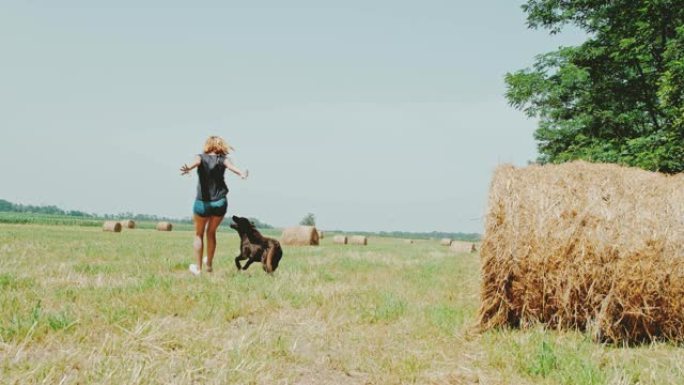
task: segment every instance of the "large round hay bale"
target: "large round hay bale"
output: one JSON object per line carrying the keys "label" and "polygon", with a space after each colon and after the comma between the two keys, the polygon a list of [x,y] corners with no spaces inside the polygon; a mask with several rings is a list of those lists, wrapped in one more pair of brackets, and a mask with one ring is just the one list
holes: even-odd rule
{"label": "large round hay bale", "polygon": [[135,223],[133,220],[127,219],[129,220],[123,220],[119,221],[124,229],[134,229],[135,227]]}
{"label": "large round hay bale", "polygon": [[530,166],[520,169],[509,166],[499,167],[494,174],[489,197],[485,233],[481,251],[482,269],[481,305],[479,323],[483,329],[507,325],[517,327],[541,322],[551,327],[586,330],[597,340],[616,342],[640,342],[656,340],[684,341],[684,201],[684,175],[671,176],[612,165],[575,162],[561,165]]}
{"label": "large round hay bale", "polygon": [[367,245],[368,243],[368,238],[365,236],[351,236],[349,239],[348,243],[350,244],[357,245]]}
{"label": "large round hay bale", "polygon": [[442,240],[441,238],[440,245],[443,246],[450,246],[452,242],[452,240],[448,238],[443,238]]}
{"label": "large round hay bale", "polygon": [[348,240],[348,239],[346,236],[342,235],[337,235],[333,237],[333,243],[338,244],[347,244]]}
{"label": "large round hay bale", "polygon": [[449,250],[458,253],[472,253],[476,251],[476,249],[475,244],[471,242],[459,241],[454,240],[449,247]]}
{"label": "large round hay bale", "polygon": [[112,232],[121,232],[122,228],[122,226],[119,222],[115,221],[105,221],[103,225],[103,231]]}
{"label": "large round hay bale", "polygon": [[170,222],[166,222],[162,221],[163,222],[158,222],[156,226],[156,230],[161,231],[172,231],[173,227],[173,226]]}
{"label": "large round hay bale", "polygon": [[281,238],[281,243],[285,245],[306,246],[319,245],[318,230],[313,226],[295,226],[284,229]]}

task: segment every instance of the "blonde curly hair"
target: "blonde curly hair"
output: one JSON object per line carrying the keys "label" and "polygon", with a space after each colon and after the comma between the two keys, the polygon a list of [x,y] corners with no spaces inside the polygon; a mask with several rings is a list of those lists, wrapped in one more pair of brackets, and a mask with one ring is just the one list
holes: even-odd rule
{"label": "blonde curly hair", "polygon": [[220,155],[226,155],[235,149],[229,145],[224,139],[218,136],[210,136],[206,141],[203,149],[205,154],[214,153]]}

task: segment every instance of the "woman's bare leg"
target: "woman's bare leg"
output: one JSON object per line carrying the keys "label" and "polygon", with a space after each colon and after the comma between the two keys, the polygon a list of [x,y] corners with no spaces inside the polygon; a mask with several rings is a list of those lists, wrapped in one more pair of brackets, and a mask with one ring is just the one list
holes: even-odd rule
{"label": "woman's bare leg", "polygon": [[203,241],[205,230],[209,221],[210,217],[202,217],[194,214],[195,232],[195,239],[194,237],[193,247],[198,268],[201,272],[202,268],[202,259],[204,246]]}
{"label": "woman's bare leg", "polygon": [[215,254],[216,246],[216,233],[218,228],[224,217],[222,216],[213,216],[209,218],[207,229],[207,268],[210,273],[213,269],[213,259]]}

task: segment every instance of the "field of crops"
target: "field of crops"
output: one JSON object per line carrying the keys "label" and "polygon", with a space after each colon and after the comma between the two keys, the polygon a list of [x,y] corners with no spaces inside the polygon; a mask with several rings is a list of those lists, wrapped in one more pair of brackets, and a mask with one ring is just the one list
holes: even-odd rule
{"label": "field of crops", "polygon": [[97,227],[0,224],[0,384],[478,384],[684,384],[684,348],[666,344],[620,347],[596,344],[581,333],[549,331],[539,328],[523,331],[500,330],[480,334],[474,329],[479,301],[479,257],[475,254],[453,254],[433,240],[406,244],[401,239],[371,238],[368,246],[333,245],[327,237],[319,247],[286,247],[284,258],[274,276],[266,276],[258,265],[243,273],[236,272],[232,261],[238,250],[238,239],[231,231],[220,232],[215,272],[195,278],[186,270],[192,256],[191,231],[156,232],[145,228],[107,234]]}

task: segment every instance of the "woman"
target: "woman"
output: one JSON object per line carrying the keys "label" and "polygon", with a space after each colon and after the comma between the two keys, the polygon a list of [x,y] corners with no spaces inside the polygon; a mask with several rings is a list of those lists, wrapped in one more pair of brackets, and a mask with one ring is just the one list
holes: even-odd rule
{"label": "woman", "polygon": [[243,172],[232,164],[227,155],[232,148],[219,136],[211,136],[206,140],[203,153],[196,156],[190,165],[184,164],[180,170],[182,176],[197,168],[198,177],[197,194],[193,209],[193,217],[195,225],[195,237],[193,245],[197,263],[189,266],[190,272],[197,276],[202,272],[204,241],[205,230],[207,238],[207,254],[206,263],[208,272],[212,272],[213,260],[216,248],[216,232],[227,211],[227,203],[226,196],[228,192],[224,177],[226,168],[244,179],[248,177],[248,171]]}

